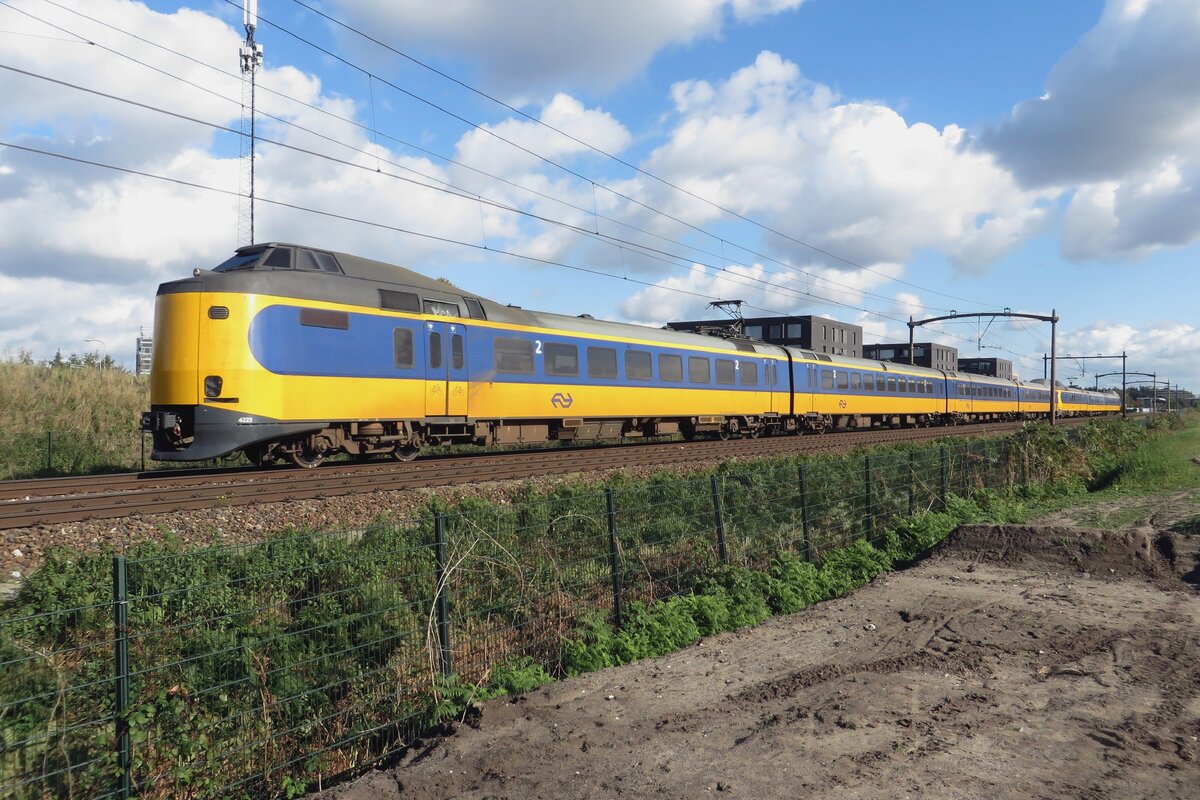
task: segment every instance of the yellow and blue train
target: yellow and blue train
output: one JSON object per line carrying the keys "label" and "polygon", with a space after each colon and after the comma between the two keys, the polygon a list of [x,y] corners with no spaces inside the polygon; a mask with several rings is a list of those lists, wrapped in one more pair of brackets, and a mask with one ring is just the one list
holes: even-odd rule
{"label": "yellow and blue train", "polygon": [[[398,266],[305,246],[271,243],[246,247],[212,270],[195,269],[192,277],[160,285],[156,301],[150,409],[141,425],[153,433],[155,460],[202,460],[242,451],[257,464],[283,459],[311,468],[333,452],[411,459],[426,444],[508,443],[657,436],[750,436],[884,425],[920,425],[1046,417],[1050,409],[1050,386],[890,363],[833,356],[741,338],[724,338],[539,312],[502,305]],[[1059,413],[1066,415],[1113,413],[1121,409],[1116,394],[1059,388]]]}

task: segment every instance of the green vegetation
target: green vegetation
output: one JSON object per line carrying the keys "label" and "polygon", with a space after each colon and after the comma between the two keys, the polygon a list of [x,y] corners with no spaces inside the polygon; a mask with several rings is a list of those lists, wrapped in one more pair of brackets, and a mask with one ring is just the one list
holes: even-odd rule
{"label": "green vegetation", "polygon": [[104,366],[94,353],[80,357],[73,354],[67,360],[59,357],[47,367],[22,361],[0,361],[0,479],[121,470],[126,470],[140,464],[141,443],[137,423],[139,413],[149,408],[149,383],[113,365]]}
{"label": "green vegetation", "polygon": [[[860,455],[725,464],[710,475],[612,479],[605,492],[587,484],[559,484],[506,503],[435,504],[412,522],[386,521],[352,532],[291,532],[260,544],[184,551],[169,543],[141,544],[127,554],[130,723],[134,779],[141,797],[256,797],[301,794],[316,779],[360,767],[407,744],[419,732],[467,714],[473,703],[505,693],[527,691],[546,680],[676,650],[714,632],[745,626],[840,595],[930,550],[962,521],[1014,521],[1121,475],[1128,453],[1155,434],[1116,421],[1069,432],[1035,425],[1018,436],[919,448],[891,448]],[[106,792],[115,782],[112,557],[56,550],[29,578],[0,618],[0,787],[16,797],[85,797]],[[434,513],[442,515],[444,554],[439,570]],[[619,597],[623,624],[613,627],[608,614]],[[439,594],[448,601],[444,629],[436,609]],[[717,537],[715,504],[719,503],[723,540]]]}

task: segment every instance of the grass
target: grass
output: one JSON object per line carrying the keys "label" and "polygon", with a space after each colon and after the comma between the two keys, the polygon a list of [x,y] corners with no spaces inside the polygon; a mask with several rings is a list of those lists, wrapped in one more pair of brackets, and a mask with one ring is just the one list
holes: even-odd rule
{"label": "grass", "polygon": [[140,464],[141,444],[137,423],[140,412],[149,408],[149,381],[120,369],[65,362],[61,366],[45,367],[10,361],[0,361],[0,468],[0,479],[121,470]]}
{"label": "grass", "polygon": [[[952,445],[870,452],[871,493],[864,492],[863,454],[725,464],[711,475],[614,476],[615,532],[607,530],[606,497],[594,484],[556,484],[501,504],[467,499],[448,509],[438,500],[428,511],[445,512],[445,578],[438,578],[435,527],[428,515],[407,524],[381,523],[355,533],[288,533],[259,544],[185,551],[167,542],[140,544],[127,553],[131,599],[127,610],[134,678],[127,715],[134,739],[134,768],[143,798],[287,796],[304,790],[313,776],[337,774],[397,748],[418,731],[460,716],[478,699],[530,688],[547,679],[670,652],[711,633],[749,625],[838,596],[920,556],[964,522],[1019,522],[1046,506],[1104,484],[1113,490],[1142,469],[1127,453],[1153,436],[1118,421],[1070,431],[1035,425],[1011,440],[966,441]],[[81,798],[109,785],[112,775],[112,620],[110,555],[54,551],[0,616],[0,743],[0,781],[32,772],[27,798],[43,790]],[[438,586],[447,587],[452,676],[441,676],[433,600]],[[720,497],[729,564],[721,564],[714,535],[713,492]],[[623,625],[609,625],[614,570],[621,588]],[[863,525],[868,503],[878,527]],[[941,501],[943,474],[949,494]]]}
{"label": "grass", "polygon": [[[1135,449],[1097,454],[1091,476],[1076,491],[1063,493],[1031,504],[1031,516],[1054,515],[1067,518],[1072,524],[1098,528],[1115,529],[1145,523],[1153,516],[1161,514],[1165,505],[1175,505],[1172,495],[1192,496],[1192,502],[1200,502],[1200,465],[1192,459],[1200,457],[1200,413],[1193,411],[1159,417],[1150,424],[1151,436]],[[1179,523],[1184,529],[1188,532],[1187,523]]]}

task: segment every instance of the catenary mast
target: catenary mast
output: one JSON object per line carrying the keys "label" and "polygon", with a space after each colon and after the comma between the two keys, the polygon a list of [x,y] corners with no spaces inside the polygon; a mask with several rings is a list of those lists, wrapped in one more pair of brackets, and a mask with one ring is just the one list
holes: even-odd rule
{"label": "catenary mast", "polygon": [[254,35],[257,25],[257,0],[243,0],[243,22],[246,38],[240,50],[240,64],[243,80],[240,163],[241,167],[241,183],[239,197],[238,245],[246,245],[254,243],[255,229],[255,162],[255,100],[256,76],[263,63],[263,46],[255,42]]}

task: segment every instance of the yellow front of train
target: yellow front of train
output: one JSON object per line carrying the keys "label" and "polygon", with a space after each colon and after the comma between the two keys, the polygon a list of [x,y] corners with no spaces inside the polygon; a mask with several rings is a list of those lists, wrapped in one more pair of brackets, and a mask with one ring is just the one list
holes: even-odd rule
{"label": "yellow front of train", "polygon": [[[262,368],[250,350],[250,327],[260,306],[272,300],[249,291],[235,291],[230,285],[235,278],[198,270],[191,278],[161,284],[155,304],[154,347],[151,371],[151,409],[142,415],[142,429],[153,433],[153,459],[167,461],[191,461],[222,457],[241,450],[252,450],[256,444],[323,428],[324,421],[299,424],[280,419],[283,378]],[[212,284],[220,284],[220,291],[214,291]]]}

